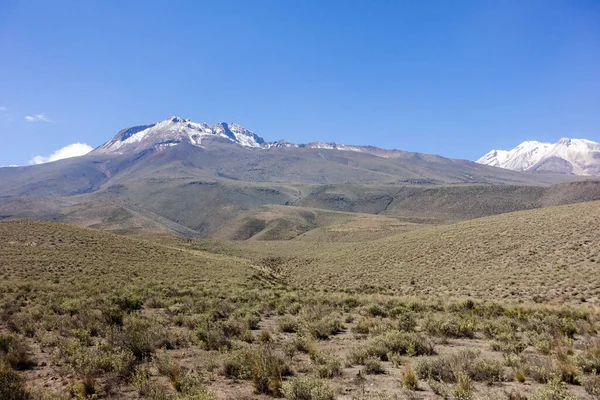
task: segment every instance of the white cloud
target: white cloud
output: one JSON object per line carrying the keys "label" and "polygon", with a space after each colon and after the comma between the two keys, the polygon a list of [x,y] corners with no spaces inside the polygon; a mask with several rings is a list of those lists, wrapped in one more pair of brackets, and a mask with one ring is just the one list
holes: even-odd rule
{"label": "white cloud", "polygon": [[49,119],[48,119],[44,113],[40,113],[42,114],[37,114],[33,116],[30,116],[28,115],[23,118],[28,122],[53,122]]}
{"label": "white cloud", "polygon": [[56,151],[48,156],[41,156],[39,155],[32,158],[29,162],[29,164],[41,164],[45,163],[73,157],[81,156],[86,154],[90,152],[93,148],[86,144],[78,142],[64,147]]}

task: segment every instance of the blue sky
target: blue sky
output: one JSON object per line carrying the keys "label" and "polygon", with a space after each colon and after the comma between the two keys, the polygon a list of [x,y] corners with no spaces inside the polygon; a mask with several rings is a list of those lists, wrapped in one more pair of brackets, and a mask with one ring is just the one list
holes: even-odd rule
{"label": "blue sky", "polygon": [[560,137],[581,137],[600,142],[600,2],[544,0],[444,1],[391,0],[299,1],[118,1],[0,0],[0,165],[25,164],[35,155],[47,156],[63,146],[78,142],[98,146],[124,127],[158,121],[172,115],[213,123],[223,121],[240,123],[268,140],[286,139],[293,142],[334,141],[440,154],[449,157],[475,159],[493,148],[509,149],[525,140],[557,141]]}

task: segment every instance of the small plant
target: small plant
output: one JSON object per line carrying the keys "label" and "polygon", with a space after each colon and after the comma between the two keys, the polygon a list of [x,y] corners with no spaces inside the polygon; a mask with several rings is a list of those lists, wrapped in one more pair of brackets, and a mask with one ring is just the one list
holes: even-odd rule
{"label": "small plant", "polygon": [[336,376],[340,376],[342,374],[341,363],[340,359],[334,355],[326,353],[313,353],[311,356],[311,360],[314,364],[316,373],[319,377],[324,378],[332,378]]}
{"label": "small plant", "polygon": [[288,333],[293,333],[297,332],[298,328],[298,321],[296,317],[289,315],[284,315],[283,317],[279,319],[278,323],[278,327],[281,332]]}
{"label": "small plant", "polygon": [[430,315],[424,320],[423,327],[425,331],[432,335],[447,338],[473,338],[475,333],[476,326],[474,321],[470,319],[457,315],[451,314],[444,314],[440,315]]}
{"label": "small plant", "polygon": [[364,366],[365,366],[364,370],[366,374],[381,374],[385,373],[385,370],[379,358],[373,357],[371,357],[364,360]]}
{"label": "small plant", "polygon": [[181,391],[181,384],[183,375],[181,369],[180,365],[169,356],[165,351],[160,354],[155,355],[154,360],[158,370],[160,374],[170,379],[170,381],[174,389],[179,392]]}
{"label": "small plant", "polygon": [[459,373],[457,379],[457,383],[456,387],[452,391],[455,400],[469,400],[473,398],[474,388],[473,382],[469,376],[465,373]]}
{"label": "small plant", "polygon": [[406,364],[404,368],[404,372],[403,374],[402,381],[403,387],[409,390],[417,390],[418,386],[418,379],[415,373],[410,364]]}
{"label": "small plant", "polygon": [[308,376],[293,379],[284,386],[284,395],[286,399],[291,400],[334,400],[335,398],[334,392],[325,382],[314,376]]}

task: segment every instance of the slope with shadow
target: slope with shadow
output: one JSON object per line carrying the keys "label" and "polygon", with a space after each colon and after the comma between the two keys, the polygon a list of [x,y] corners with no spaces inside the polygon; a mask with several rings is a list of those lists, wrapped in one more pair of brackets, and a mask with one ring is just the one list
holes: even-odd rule
{"label": "slope with shadow", "polygon": [[600,216],[600,202],[588,202],[498,215],[454,224],[423,228],[384,239],[360,243],[337,243],[302,240],[262,242],[237,242],[233,247],[258,263],[268,265],[292,286],[352,291],[381,290],[398,294],[437,296],[442,298],[471,296],[478,298],[579,303],[583,301],[598,304],[600,296]]}
{"label": "slope with shadow", "polygon": [[388,236],[392,234],[409,231],[421,228],[421,225],[403,221],[394,218],[370,214],[350,213],[320,209],[288,206],[265,205],[246,212],[221,226],[211,237],[215,239],[226,240],[288,240],[300,237],[304,240],[317,240],[334,242],[347,240],[354,241],[372,240]]}

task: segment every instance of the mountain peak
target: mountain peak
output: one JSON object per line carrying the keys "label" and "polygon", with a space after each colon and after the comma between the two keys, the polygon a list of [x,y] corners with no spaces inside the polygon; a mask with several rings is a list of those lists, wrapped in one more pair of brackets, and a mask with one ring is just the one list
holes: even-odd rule
{"label": "mountain peak", "polygon": [[582,175],[600,175],[600,144],[586,139],[572,139],[564,137],[554,144],[535,141],[525,141],[509,151],[499,150],[492,150],[475,162],[482,164],[520,171],[536,171],[555,172]]}
{"label": "mountain peak", "polygon": [[176,116],[172,116],[167,119],[148,125],[133,126],[120,131],[110,140],[95,150],[96,153],[123,153],[131,151],[140,151],[149,148],[166,146],[170,147],[185,143],[204,148],[202,142],[207,139],[225,139],[244,147],[260,147],[264,140],[253,132],[235,123],[230,124],[223,122],[211,126],[206,123],[198,123]]}

